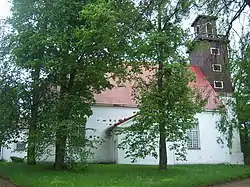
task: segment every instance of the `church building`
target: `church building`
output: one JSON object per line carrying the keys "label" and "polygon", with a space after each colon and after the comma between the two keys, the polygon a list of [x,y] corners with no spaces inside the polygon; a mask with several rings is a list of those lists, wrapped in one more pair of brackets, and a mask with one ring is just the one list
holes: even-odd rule
{"label": "church building", "polygon": [[[217,34],[216,23],[216,17],[199,15],[191,25],[194,29],[195,34],[192,46],[189,50],[191,69],[195,73],[198,88],[204,89],[204,94],[208,95],[208,102],[203,112],[195,114],[198,121],[195,127],[188,132],[189,139],[186,161],[180,161],[176,158],[175,151],[168,149],[168,164],[217,164],[221,163],[232,164],[243,164],[243,155],[241,151],[239,133],[235,131],[234,136],[232,149],[228,148],[225,140],[216,127],[217,123],[220,119],[220,115],[216,110],[217,105],[216,100],[218,94],[223,94],[225,98],[229,98],[233,91],[230,74],[227,67],[228,63],[228,53],[227,49],[228,41],[225,36]],[[96,163],[107,163],[130,164],[131,160],[125,157],[126,150],[116,148],[124,135],[111,135],[107,133],[107,129],[111,128],[122,128],[132,124],[134,115],[138,110],[137,106],[132,96],[132,86],[126,82],[124,87],[116,87],[99,94],[95,95],[96,103],[92,108],[94,114],[88,119],[86,127],[95,129],[95,131],[87,131],[86,137],[90,138],[99,137],[104,140],[101,144],[97,145],[97,149],[93,149],[94,154],[90,161]],[[9,160],[11,156],[25,156],[26,152],[17,152],[26,145],[20,141],[10,145],[10,149],[2,148],[1,153],[1,158]],[[149,156],[144,159],[139,159],[135,164],[157,165],[159,160]],[[55,157],[49,157],[46,161],[53,161]],[[220,136],[220,141],[217,140]]]}

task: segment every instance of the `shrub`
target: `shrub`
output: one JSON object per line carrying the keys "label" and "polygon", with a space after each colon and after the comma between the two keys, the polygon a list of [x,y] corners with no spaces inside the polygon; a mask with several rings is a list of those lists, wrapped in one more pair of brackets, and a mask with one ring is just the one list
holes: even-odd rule
{"label": "shrub", "polygon": [[6,162],[6,160],[2,158],[0,158],[0,162]]}
{"label": "shrub", "polygon": [[24,158],[13,156],[10,157],[10,158],[12,162],[17,163],[23,163],[24,162]]}

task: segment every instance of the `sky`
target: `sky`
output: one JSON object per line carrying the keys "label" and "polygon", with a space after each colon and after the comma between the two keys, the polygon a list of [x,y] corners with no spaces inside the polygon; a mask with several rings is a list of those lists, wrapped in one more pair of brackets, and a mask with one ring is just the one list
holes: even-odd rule
{"label": "sky", "polygon": [[[10,5],[9,1],[11,0],[0,0],[0,19],[2,18],[6,18],[6,17],[11,15],[10,10],[11,3]],[[188,19],[185,20],[182,25],[185,29],[190,28],[192,33],[193,28],[190,27],[191,24],[194,20],[197,15],[191,14]],[[241,20],[236,20],[233,25],[233,27],[236,31],[241,32],[241,29],[242,21],[244,26],[245,24],[249,22],[248,21],[243,19],[244,18],[239,19]],[[249,9],[248,7],[246,11],[249,11]],[[240,16],[242,17],[244,16]]]}
{"label": "sky", "polygon": [[10,2],[9,4],[8,0],[0,0],[0,17],[4,18],[8,16],[10,16]]}

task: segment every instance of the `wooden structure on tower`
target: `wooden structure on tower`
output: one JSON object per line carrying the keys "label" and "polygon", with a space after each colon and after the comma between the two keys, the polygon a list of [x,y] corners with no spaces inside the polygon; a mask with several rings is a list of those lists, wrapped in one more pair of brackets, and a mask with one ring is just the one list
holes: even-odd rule
{"label": "wooden structure on tower", "polygon": [[220,92],[229,94],[233,92],[232,82],[228,66],[228,54],[227,45],[229,41],[226,36],[217,34],[216,22],[217,18],[213,16],[199,15],[194,21],[191,26],[194,28],[195,36],[193,41],[192,46],[189,50],[190,55],[191,59],[191,65],[198,66],[216,92]]}

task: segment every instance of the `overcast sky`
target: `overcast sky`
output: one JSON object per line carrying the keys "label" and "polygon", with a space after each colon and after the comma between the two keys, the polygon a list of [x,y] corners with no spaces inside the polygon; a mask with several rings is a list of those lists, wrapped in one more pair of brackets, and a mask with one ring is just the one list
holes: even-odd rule
{"label": "overcast sky", "polygon": [[8,0],[0,0],[0,17],[5,17],[10,15],[10,2],[9,4]]}
{"label": "overcast sky", "polygon": [[[10,3],[8,1],[10,0],[0,0],[0,18],[4,18],[11,15],[10,10]],[[243,25],[247,25],[245,24],[248,23],[248,20],[242,18],[243,17],[245,16],[241,16],[241,18],[240,20],[236,20],[233,25],[233,28],[238,31],[240,32],[242,23],[243,21]],[[189,18],[188,17],[185,21],[184,20],[182,25],[186,30],[186,28],[190,28],[191,23],[192,23],[197,15],[193,14],[191,14]],[[247,8],[246,12],[249,11],[249,8]]]}

